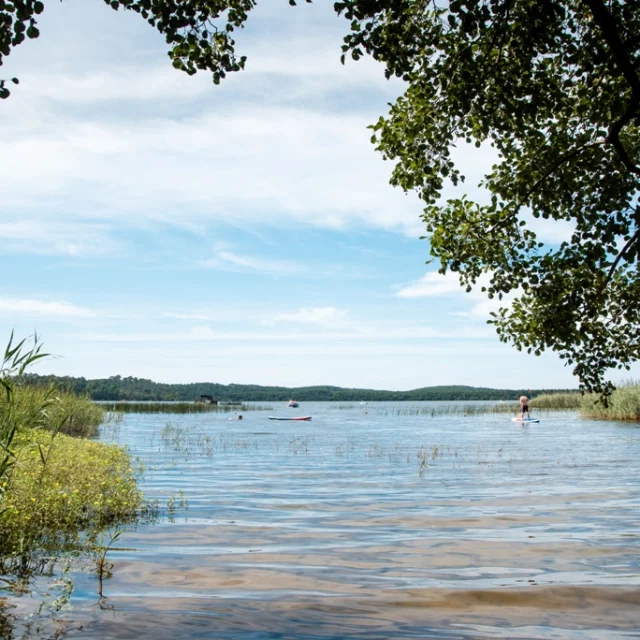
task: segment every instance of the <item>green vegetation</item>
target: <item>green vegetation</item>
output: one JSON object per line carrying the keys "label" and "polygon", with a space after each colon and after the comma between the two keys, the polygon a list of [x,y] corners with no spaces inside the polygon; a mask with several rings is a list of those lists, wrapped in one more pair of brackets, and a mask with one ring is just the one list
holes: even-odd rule
{"label": "green vegetation", "polygon": [[456,385],[428,387],[406,391],[392,391],[335,387],[336,386],[280,387],[235,384],[225,385],[214,383],[168,384],[132,377],[115,376],[105,379],[90,380],[82,378],[31,375],[27,376],[30,383],[46,387],[52,385],[80,395],[85,395],[96,401],[174,401],[193,402],[205,394],[223,402],[286,402],[292,397],[301,402],[312,401],[329,401],[342,402],[365,401],[480,400],[517,400],[523,393],[531,397],[555,390],[497,389]]}
{"label": "green vegetation", "polygon": [[12,333],[1,367],[0,386],[2,393],[0,404],[0,572],[6,575],[15,572],[24,577],[46,565],[50,555],[68,548],[91,552],[95,538],[105,526],[135,517],[140,507],[141,499],[128,453],[121,448],[63,434],[65,428],[71,433],[93,433],[104,412],[86,398],[75,398],[69,393],[58,394],[54,388],[22,384],[26,368],[45,356],[36,336],[31,347],[27,348],[26,339],[14,345]]}
{"label": "green vegetation", "polygon": [[490,413],[513,413],[519,410],[518,403],[502,402],[491,404],[457,404],[453,403],[431,406],[420,405],[416,406],[398,406],[374,408],[376,415],[389,416],[421,416],[434,417],[452,415],[456,416],[460,415],[469,416],[480,415]]}
{"label": "green vegetation", "polygon": [[[93,437],[98,435],[98,428],[104,418],[104,409],[93,402],[85,395],[78,396],[70,392],[58,391],[51,388],[32,384],[15,384],[13,392],[13,420],[20,426],[27,428],[31,425],[38,425],[41,429],[54,430],[59,423],[61,432],[72,436]],[[8,401],[6,396],[1,396],[0,401],[0,412],[6,413],[8,409]]]}
{"label": "green vegetation", "polygon": [[[499,402],[490,404],[458,404],[452,403],[443,405],[427,406],[422,405],[416,406],[380,408],[376,409],[377,415],[418,415],[434,417],[448,415],[458,415],[471,416],[491,413],[517,415],[520,411],[520,402]],[[530,408],[536,412],[577,409],[582,406],[583,396],[578,392],[573,393],[563,393],[547,394],[539,396],[530,402]]]}
{"label": "green vegetation", "polygon": [[244,412],[258,410],[268,410],[272,408],[267,406],[236,404],[224,404],[220,405],[195,402],[141,402],[121,401],[119,402],[105,402],[100,405],[101,408],[107,411],[119,413],[163,413],[182,414],[215,412],[226,413],[233,411]]}
{"label": "green vegetation", "polygon": [[584,400],[584,396],[577,391],[572,393],[559,393],[545,394],[538,396],[531,400],[530,405],[532,409],[565,410],[580,409]]}
{"label": "green vegetation", "polygon": [[[583,418],[598,419],[640,421],[640,384],[628,383],[615,390],[609,399],[607,407],[599,394],[582,394],[578,392],[550,393],[539,395],[530,401],[530,408],[537,413],[548,411],[578,410]],[[493,404],[451,404],[431,406],[409,406],[387,407],[374,409],[378,415],[418,415],[434,417],[448,415],[460,415],[471,416],[492,413],[499,413],[515,415],[520,412],[519,402],[500,402]]]}
{"label": "green vegetation", "polygon": [[[403,78],[407,90],[373,126],[373,142],[386,159],[396,162],[390,182],[406,191],[415,191],[425,205],[423,217],[429,237],[429,250],[442,272],[453,271],[467,289],[476,285],[492,299],[515,293],[517,297],[493,318],[500,339],[537,355],[548,348],[558,352],[588,390],[609,392],[605,377],[611,367],[625,368],[640,357],[640,118],[640,13],[637,2],[622,0],[463,0],[420,2],[411,0],[341,0],[334,7],[351,22],[343,51],[357,59],[366,53],[386,65],[386,74]],[[458,161],[467,155],[452,151],[465,143],[484,147],[486,171],[476,203],[467,198]],[[542,243],[531,217],[566,228],[562,242]],[[444,199],[452,184],[460,187],[449,200]]]}
{"label": "green vegetation", "polygon": [[578,410],[583,418],[617,420],[640,421],[640,383],[628,382],[615,389],[609,398],[605,406],[599,394],[559,393],[541,395],[532,400],[530,404],[532,409],[565,410]]}
{"label": "green vegetation", "polygon": [[129,455],[121,448],[59,434],[53,439],[48,431],[28,430],[19,434],[13,444],[17,464],[6,486],[0,519],[0,552],[4,560],[13,556],[23,556],[25,551],[58,549],[62,545],[77,545],[80,541],[80,533],[91,536],[110,524],[131,518],[139,507],[141,497],[137,489]]}
{"label": "green vegetation", "polygon": [[640,384],[628,384],[619,388],[614,391],[609,399],[607,406],[597,400],[600,399],[592,394],[584,397],[580,409],[581,414],[584,418],[615,420],[636,421],[640,422]]}

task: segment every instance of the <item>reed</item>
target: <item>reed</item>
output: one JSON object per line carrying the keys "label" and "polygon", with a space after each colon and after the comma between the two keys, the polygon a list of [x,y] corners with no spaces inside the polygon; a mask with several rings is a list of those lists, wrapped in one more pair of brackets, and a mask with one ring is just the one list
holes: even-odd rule
{"label": "reed", "polygon": [[424,416],[435,417],[449,415],[456,415],[471,416],[492,413],[510,414],[519,411],[519,404],[515,403],[501,402],[491,404],[445,404],[434,406],[422,406],[424,405],[381,408],[377,410],[377,415],[390,416]]}
{"label": "reed", "polygon": [[[37,336],[16,343],[12,332],[0,366],[0,556],[0,575],[25,577],[36,567],[45,567],[40,560],[69,548],[85,549],[103,527],[135,517],[141,507],[142,497],[136,486],[136,476],[127,451],[122,448],[65,435],[63,431],[85,435],[95,434],[105,412],[87,398],[23,383],[25,369],[45,357]],[[8,589],[12,589],[12,580],[2,577]]]}
{"label": "reed", "polygon": [[599,397],[594,394],[589,394],[583,397],[580,412],[582,417],[592,419],[620,420],[625,421],[636,421],[640,422],[640,385],[636,382],[628,382],[621,385],[613,392],[606,407]]}
{"label": "reed", "polygon": [[227,413],[235,411],[242,412],[268,410],[272,410],[272,407],[259,405],[247,405],[243,404],[221,405],[209,404],[193,402],[139,402],[119,401],[117,402],[101,402],[100,406],[109,412],[122,413],[153,413],[184,414],[207,413]]}
{"label": "reed", "polygon": [[543,394],[530,400],[530,407],[533,409],[558,410],[572,410],[579,409],[582,405],[584,397],[580,392],[571,392],[567,393],[561,393]]}
{"label": "reed", "polygon": [[[514,415],[520,413],[520,404],[516,402],[499,402],[483,404],[459,404],[451,403],[434,406],[412,406],[390,407],[381,408],[377,410],[377,415],[402,416],[413,415],[434,417],[452,415],[473,416],[487,414],[509,414]],[[591,396],[583,396],[579,392],[569,393],[545,394],[532,399],[529,404],[531,409],[538,412],[545,411],[557,411],[582,410],[585,405],[585,399]],[[592,403],[597,398],[593,396]]]}
{"label": "reed", "polygon": [[94,437],[98,435],[100,425],[103,421],[105,412],[103,408],[92,402],[88,396],[77,396],[73,393],[50,389],[30,384],[16,384],[13,389],[13,393],[10,399],[5,395],[0,396],[0,415],[6,415],[11,408],[13,419],[20,429],[37,427],[52,431],[61,422],[60,432],[69,435],[83,437]]}

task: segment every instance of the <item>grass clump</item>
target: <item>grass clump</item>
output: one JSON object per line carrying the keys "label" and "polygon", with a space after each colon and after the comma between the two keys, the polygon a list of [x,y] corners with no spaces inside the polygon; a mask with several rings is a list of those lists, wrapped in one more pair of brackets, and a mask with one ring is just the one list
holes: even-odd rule
{"label": "grass clump", "polygon": [[600,397],[594,394],[589,394],[583,397],[580,409],[581,417],[593,419],[636,421],[640,422],[640,384],[636,383],[627,383],[614,390],[608,401],[608,406],[604,406],[600,399]]}
{"label": "grass clump", "polygon": [[103,416],[103,410],[84,398],[69,393],[23,385],[25,369],[46,356],[36,335],[30,347],[26,339],[16,344],[12,333],[0,365],[0,574],[28,575],[44,554],[54,555],[70,547],[77,552],[91,550],[93,541],[104,527],[131,519],[137,512],[141,502],[128,452],[121,448],[63,434],[65,429],[72,433],[93,434]]}
{"label": "grass clump", "polygon": [[10,478],[4,480],[4,496],[0,518],[0,555],[5,560],[13,556],[20,556],[35,549],[49,550],[79,543],[81,533],[85,540],[112,523],[129,519],[135,515],[141,503],[141,494],[137,488],[135,476],[129,455],[124,449],[111,445],[83,440],[60,434],[53,438],[47,431],[35,430],[19,433],[12,446],[17,460]]}
{"label": "grass clump", "polygon": [[117,402],[101,402],[99,406],[111,412],[122,413],[163,413],[180,414],[203,413],[228,413],[233,411],[244,412],[252,411],[271,410],[269,406],[256,405],[234,404],[223,405],[209,404],[197,402],[148,402],[121,401]]}
{"label": "grass clump", "polygon": [[5,415],[10,411],[19,431],[37,426],[50,431],[56,429],[60,425],[60,432],[68,435],[84,437],[94,437],[98,435],[100,425],[104,419],[105,410],[90,400],[88,396],[78,396],[70,392],[55,390],[30,384],[15,384],[11,398],[4,394],[0,398],[0,415]]}
{"label": "grass clump", "polygon": [[530,400],[529,404],[532,409],[561,410],[568,410],[579,409],[582,405],[584,397],[580,392],[565,392],[563,393],[558,393],[544,394],[537,396]]}
{"label": "grass clump", "polygon": [[607,407],[603,402],[601,396],[597,394],[582,394],[578,392],[544,394],[533,398],[530,402],[530,408],[538,410],[578,410],[582,418],[633,421],[640,421],[640,382],[629,381],[620,385],[608,399]]}

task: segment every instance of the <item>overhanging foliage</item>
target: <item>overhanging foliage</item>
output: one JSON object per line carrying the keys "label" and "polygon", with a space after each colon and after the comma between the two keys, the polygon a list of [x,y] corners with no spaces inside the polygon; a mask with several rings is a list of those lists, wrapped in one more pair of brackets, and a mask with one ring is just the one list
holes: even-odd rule
{"label": "overhanging foliage", "polygon": [[[454,271],[468,288],[488,273],[491,282],[484,288],[489,298],[518,293],[517,299],[493,318],[500,339],[537,354],[550,348],[571,365],[586,390],[611,391],[605,375],[611,367],[626,368],[640,356],[640,208],[637,201],[640,181],[640,0],[345,0],[334,3],[335,10],[351,22],[342,53],[356,60],[368,54],[385,64],[387,75],[404,78],[406,91],[373,127],[376,147],[396,164],[390,182],[406,190],[416,190],[425,204],[423,216],[429,236],[431,254],[439,262],[441,272]],[[233,32],[244,25],[255,0],[114,0],[106,4],[137,12],[166,37],[174,67],[192,74],[201,69],[210,71],[216,84],[229,72],[244,69],[245,57],[236,55]],[[476,203],[463,196],[443,203],[441,197],[448,180],[459,186],[465,180],[452,159],[451,149],[462,143],[493,146],[500,160],[485,175],[486,200]],[[45,8],[41,0],[0,1],[0,65],[15,45],[38,36],[36,17]],[[570,224],[571,236],[559,244],[544,245],[531,227],[532,217]],[[5,81],[0,81],[0,98],[10,95]]]}

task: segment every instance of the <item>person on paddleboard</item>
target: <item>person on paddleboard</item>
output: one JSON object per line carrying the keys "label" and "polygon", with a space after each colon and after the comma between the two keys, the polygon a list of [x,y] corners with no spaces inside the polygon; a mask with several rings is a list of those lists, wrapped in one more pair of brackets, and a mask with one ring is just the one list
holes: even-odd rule
{"label": "person on paddleboard", "polygon": [[527,414],[527,418],[530,419],[529,406],[529,401],[527,396],[523,395],[520,398],[520,403],[521,407],[520,418],[522,420],[524,420],[524,415],[526,411]]}

